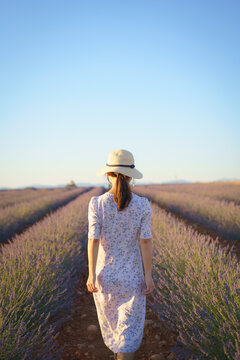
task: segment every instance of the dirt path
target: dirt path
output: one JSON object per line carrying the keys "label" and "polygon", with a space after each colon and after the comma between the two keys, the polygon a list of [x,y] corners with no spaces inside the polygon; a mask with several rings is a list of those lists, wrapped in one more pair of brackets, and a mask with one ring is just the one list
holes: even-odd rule
{"label": "dirt path", "polygon": [[[92,359],[101,360],[114,359],[113,353],[104,343],[101,333],[94,301],[93,294],[88,291],[86,285],[88,274],[88,269],[86,265],[86,269],[80,279],[78,284],[74,290],[75,295],[73,308],[69,310],[73,318],[68,320],[62,324],[57,341],[60,347],[65,344],[61,360],[94,360]],[[134,360],[141,360],[158,359],[162,360],[187,359],[184,357],[177,357],[171,350],[171,348],[179,354],[185,349],[176,342],[177,334],[168,330],[164,323],[161,322],[152,310],[149,303],[149,298],[152,302],[151,294],[147,295],[146,318],[143,339],[140,348],[136,351]],[[87,329],[89,325],[94,325],[98,328],[95,334],[92,338]],[[151,357],[155,354],[159,354],[159,356]],[[87,265],[87,257],[86,262]]]}

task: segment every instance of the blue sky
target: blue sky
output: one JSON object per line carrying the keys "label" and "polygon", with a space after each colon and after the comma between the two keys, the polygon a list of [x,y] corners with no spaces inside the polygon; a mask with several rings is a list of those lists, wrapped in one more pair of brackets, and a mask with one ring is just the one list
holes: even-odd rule
{"label": "blue sky", "polygon": [[0,11],[0,186],[16,187],[37,184],[51,185],[68,183],[70,181],[100,183],[105,178],[96,176],[96,171],[105,166],[109,151],[125,148],[134,154],[136,168],[144,174],[144,178],[135,182],[161,182],[169,180],[184,179],[191,181],[211,181],[221,178],[240,178],[240,42],[240,1],[205,1],[164,1],[158,0],[138,1],[76,1],[10,1],[1,1]]}

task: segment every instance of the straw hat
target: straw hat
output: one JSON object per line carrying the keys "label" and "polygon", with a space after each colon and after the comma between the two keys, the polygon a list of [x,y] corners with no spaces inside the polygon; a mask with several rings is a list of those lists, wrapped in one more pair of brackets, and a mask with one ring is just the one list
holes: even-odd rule
{"label": "straw hat", "polygon": [[100,176],[108,172],[118,172],[120,173],[136,179],[139,179],[143,177],[143,174],[135,168],[134,159],[134,158],[131,152],[123,149],[118,149],[120,150],[115,150],[110,152],[108,156],[108,159],[105,167],[96,172],[97,176]]}

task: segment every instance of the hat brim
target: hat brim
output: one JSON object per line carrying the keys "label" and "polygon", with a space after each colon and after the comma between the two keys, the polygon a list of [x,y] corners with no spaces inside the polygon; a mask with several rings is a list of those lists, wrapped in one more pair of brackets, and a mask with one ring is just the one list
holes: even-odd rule
{"label": "hat brim", "polygon": [[143,174],[135,168],[131,169],[133,168],[116,167],[118,166],[114,167],[105,166],[105,167],[96,172],[96,175],[99,176],[103,175],[108,172],[118,172],[130,177],[137,179],[139,179],[143,178]]}

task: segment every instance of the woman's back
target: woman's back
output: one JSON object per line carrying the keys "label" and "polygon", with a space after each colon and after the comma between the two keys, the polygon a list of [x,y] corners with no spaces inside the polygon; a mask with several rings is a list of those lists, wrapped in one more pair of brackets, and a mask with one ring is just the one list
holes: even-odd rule
{"label": "woman's back", "polygon": [[144,281],[143,267],[139,242],[139,238],[152,238],[150,225],[151,213],[151,207],[147,198],[139,196],[132,192],[132,199],[128,206],[122,211],[118,211],[117,206],[114,201],[112,193],[107,192],[102,195],[92,197],[89,204],[89,229],[88,238],[100,238],[99,252],[96,267],[97,285],[100,292],[109,293],[115,291],[120,295],[125,297],[131,294],[138,294],[143,291]]}
{"label": "woman's back", "polygon": [[133,245],[141,238],[151,238],[151,230],[150,226],[151,212],[151,207],[149,201],[146,197],[142,197],[132,192],[132,199],[128,206],[123,211],[119,211],[116,204],[113,199],[113,193],[107,192],[99,196],[95,196],[90,199],[89,208],[89,227],[88,238],[100,238],[101,234],[101,245],[104,247],[120,245],[120,243],[124,243],[126,246]]}

